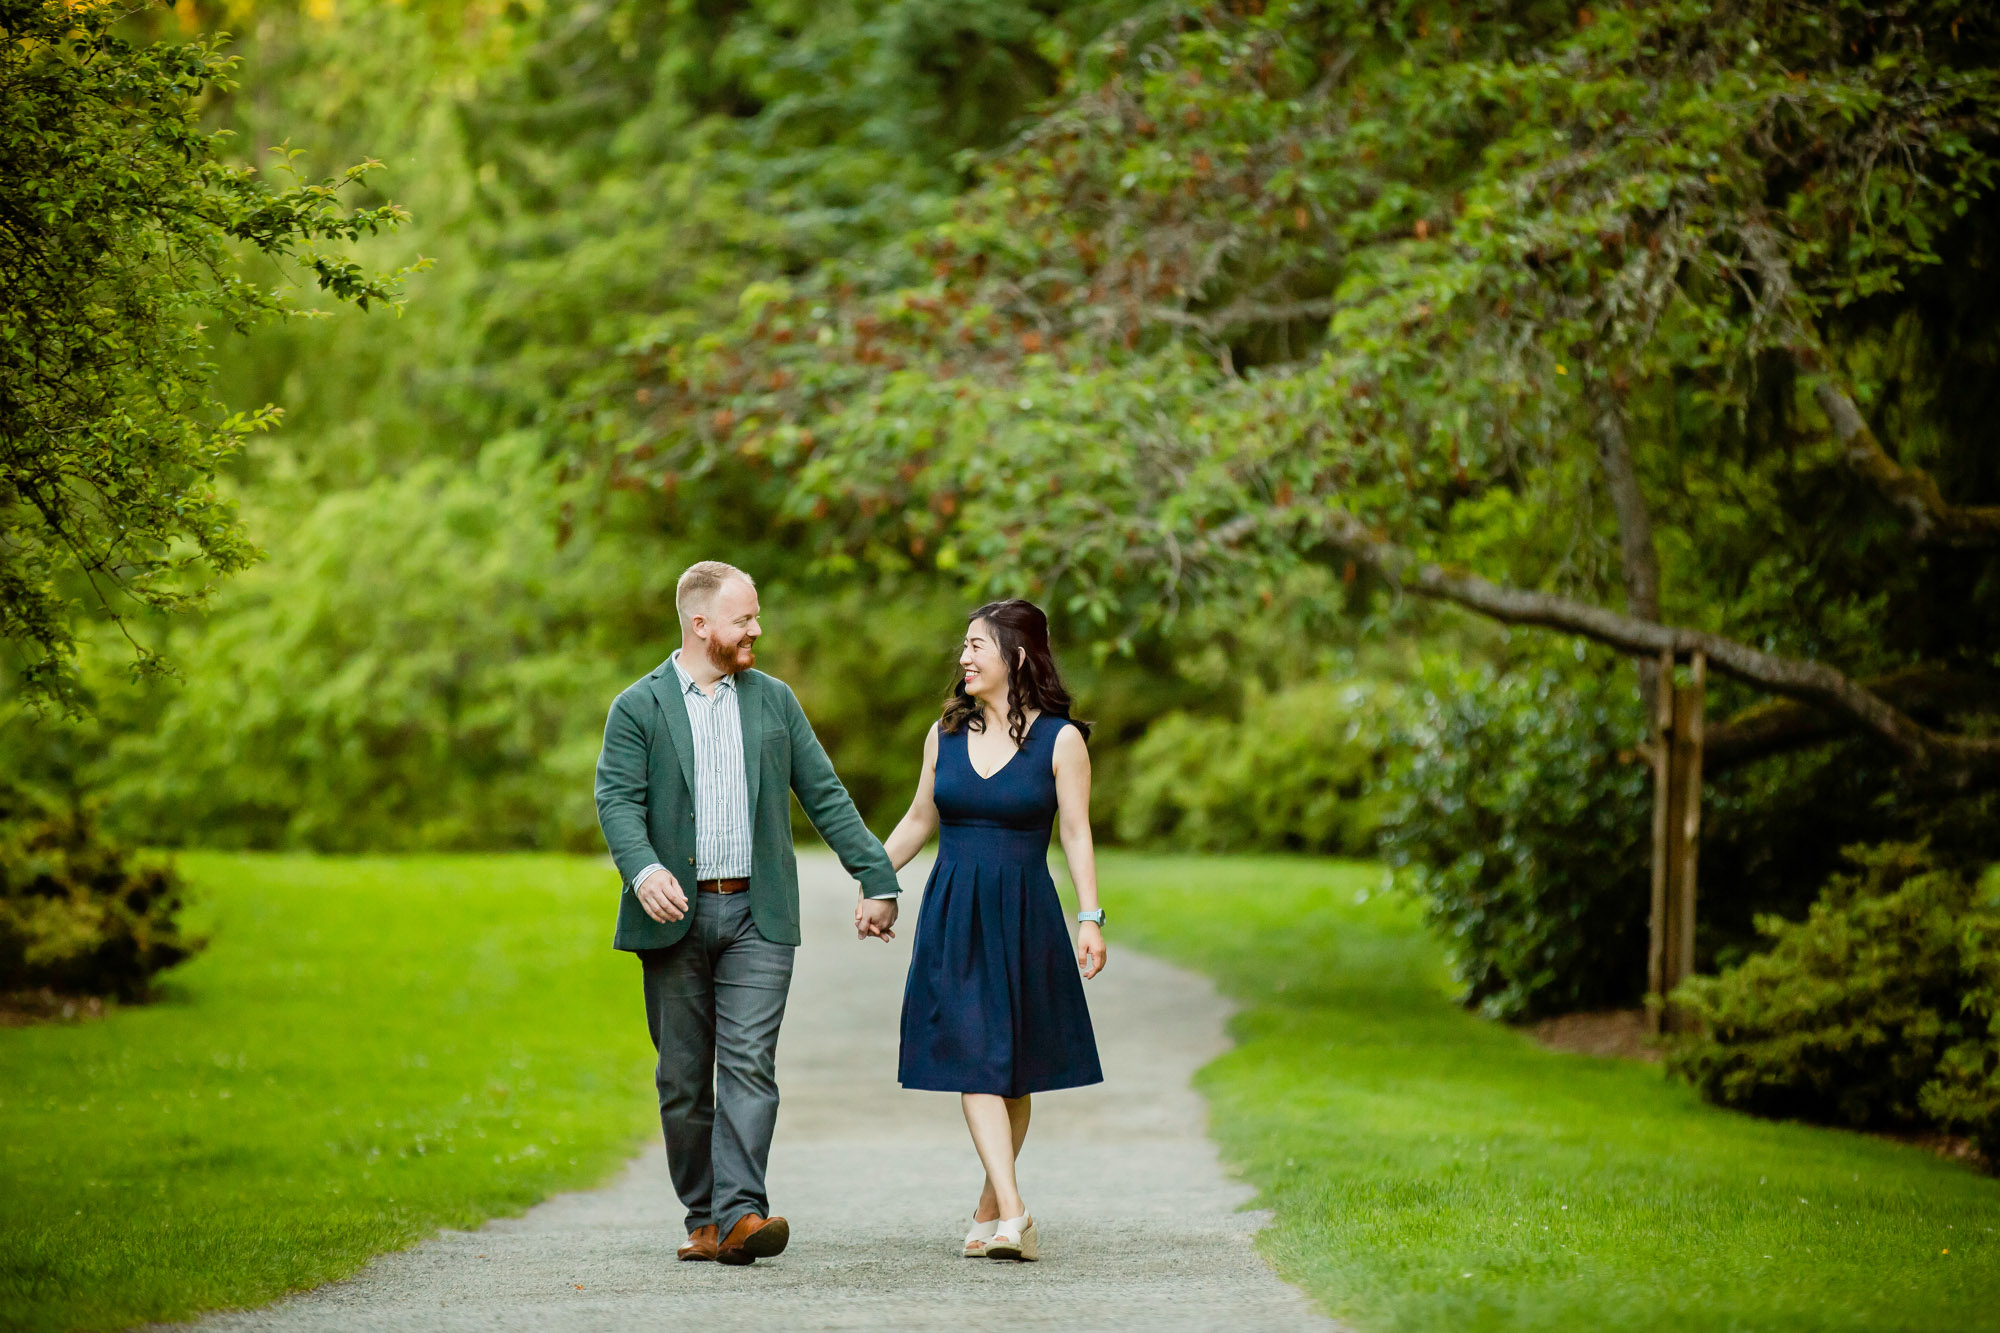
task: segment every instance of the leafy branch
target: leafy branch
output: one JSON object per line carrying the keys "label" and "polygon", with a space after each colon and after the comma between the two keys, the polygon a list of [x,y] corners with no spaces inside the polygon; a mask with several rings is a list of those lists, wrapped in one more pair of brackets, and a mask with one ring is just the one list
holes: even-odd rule
{"label": "leafy branch", "polygon": [[74,675],[79,621],[95,616],[124,633],[143,672],[168,666],[133,633],[133,613],[180,614],[202,606],[214,579],[245,568],[259,555],[216,481],[251,436],[278,423],[278,408],[233,413],[212,397],[211,328],[237,330],[297,312],[283,286],[251,282],[241,264],[250,253],[302,270],[334,301],[366,307],[399,301],[403,272],[376,274],[336,249],[401,224],[408,215],[394,203],[351,208],[342,199],[380,165],[364,161],[323,182],[300,179],[293,150],[280,148],[282,186],[224,157],[229,135],[200,129],[196,106],[206,90],[233,87],[224,37],[135,45],[114,33],[122,9],[50,0],[0,0],[0,550],[0,641],[15,651],[28,697],[73,712],[82,706]]}

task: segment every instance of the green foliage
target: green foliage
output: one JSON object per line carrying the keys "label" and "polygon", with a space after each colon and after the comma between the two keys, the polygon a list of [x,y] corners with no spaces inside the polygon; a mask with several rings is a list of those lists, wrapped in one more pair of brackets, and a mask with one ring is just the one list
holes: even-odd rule
{"label": "green foliage", "polygon": [[1391,862],[1401,868],[1448,948],[1466,1001],[1493,1017],[1517,1018],[1630,1004],[1644,986],[1651,785],[1646,767],[1621,747],[1642,731],[1630,679],[1586,665],[1531,661],[1504,676],[1487,667],[1433,666],[1400,722],[1399,757],[1386,782],[1391,807],[1381,840]]}
{"label": "green foliage", "polygon": [[1315,681],[1251,698],[1239,719],[1175,711],[1156,720],[1129,754],[1133,777],[1116,812],[1116,833],[1121,840],[1203,851],[1258,849],[1363,855],[1370,851],[1381,819],[1380,800],[1372,790],[1383,756],[1380,689],[1364,679]]}
{"label": "green foliage", "polygon": [[1765,914],[1803,920],[1830,878],[1848,866],[1841,848],[1853,842],[1927,842],[1942,862],[1975,866],[1996,860],[1995,832],[2000,826],[2000,791],[1941,792],[1902,780],[1880,750],[1865,740],[1850,740],[1733,769],[1706,781],[1702,816],[1696,971],[1716,972],[1770,946],[1755,920]]}
{"label": "green foliage", "polygon": [[[862,253],[943,212],[964,181],[955,156],[992,146],[1053,83],[1064,53],[1119,15],[1120,4],[1028,4],[1018,0],[800,5],[774,0],[721,7],[664,6],[629,0],[585,7],[352,0],[310,20],[278,10],[251,27],[257,77],[214,111],[252,142],[271,141],[301,119],[319,122],[326,138],[376,151],[417,217],[403,235],[437,258],[434,274],[413,288],[412,318],[388,330],[278,330],[260,340],[237,391],[251,397],[284,384],[297,393],[286,436],[334,436],[401,425],[414,412],[431,439],[385,434],[367,444],[369,458],[396,467],[424,454],[469,454],[504,430],[535,428],[552,454],[587,448],[600,439],[603,383],[628,346],[662,336],[692,336],[732,318],[744,287],[835,257]],[[308,470],[326,463],[280,442]],[[719,511],[726,496],[713,492],[692,502]],[[332,375],[297,382],[306,364]],[[359,398],[363,421],[344,419]]]}
{"label": "green foliage", "polygon": [[[807,544],[774,522],[767,480],[746,469],[684,476],[670,495],[630,496],[578,465],[604,424],[597,394],[630,342],[726,324],[746,285],[881,243],[944,212],[966,178],[956,154],[997,145],[1084,40],[1124,12],[1118,4],[755,4],[722,10],[635,4],[571,7],[355,0],[306,15],[286,6],[188,8],[245,30],[246,80],[204,95],[205,124],[232,128],[243,159],[309,125],[316,171],[365,150],[383,157],[382,183],[412,210],[408,224],[354,248],[372,267],[394,270],[434,257],[397,321],[287,320],[253,328],[216,372],[219,397],[287,403],[285,427],[232,461],[217,493],[237,496],[271,558],[165,637],[185,679],[177,688],[127,686],[114,644],[86,644],[79,688],[99,715],[71,727],[19,716],[0,722],[0,756],[56,792],[103,791],[111,826],[149,842],[332,848],[596,847],[588,778],[610,693],[661,660],[674,643],[671,580],[692,559],[722,555],[758,573],[768,611],[765,665],[792,679],[870,818],[901,814],[969,601],[945,579],[863,580],[817,567]],[[1178,694],[1127,669],[1098,681],[1080,650],[1064,656],[1092,712],[1129,740],[1156,701]],[[1115,789],[1119,764],[1108,754],[1099,776]]]}
{"label": "green foliage", "polygon": [[[1687,530],[1666,533],[1670,604],[1707,620],[1739,598],[1750,618],[1800,603],[1818,557],[1831,565],[1824,627],[1854,632],[1884,585],[1816,536],[1835,456],[1797,444],[1824,431],[1780,353],[1804,342],[1852,352],[1865,399],[1894,391],[1913,425],[1941,418],[1925,348],[1971,371],[1994,351],[1992,319],[1936,309],[1947,253],[1985,254],[1999,84],[1992,22],[1947,5],[1649,4],[1584,16],[1522,4],[1444,24],[1414,2],[1361,10],[1300,0],[1246,15],[1162,7],[1090,48],[1058,103],[983,170],[952,216],[873,265],[835,264],[750,292],[727,333],[639,348],[632,370],[650,412],[627,412],[619,473],[646,483],[729,464],[777,470],[789,514],[823,552],[894,567],[929,562],[995,586],[1039,578],[1115,638],[1166,624],[1200,598],[1248,601],[1298,564],[1340,560],[1328,516],[1351,515],[1424,553],[1474,561],[1513,581],[1611,597],[1616,555],[1596,484],[1591,419],[1614,397],[1625,401],[1646,481],[1712,496],[1727,542],[1706,542],[1701,506],[1672,508]],[[1979,599],[1979,590],[1932,588],[1914,560],[1893,595]],[[1865,501],[1843,515],[1862,540],[1901,540]],[[1928,435],[1959,459],[1971,444],[1948,429]],[[1822,625],[1782,629],[1805,644]]]}
{"label": "green foliage", "polygon": [[[609,698],[660,663],[679,641],[672,586],[685,565],[718,549],[694,537],[645,537],[588,484],[561,482],[525,431],[495,442],[468,468],[436,460],[324,498],[286,533],[285,554],[250,571],[218,597],[213,617],[170,641],[186,672],[178,687],[132,688],[101,666],[87,676],[96,717],[66,726],[20,714],[0,726],[0,755],[58,799],[94,794],[118,834],[151,844],[306,848],[335,851],[558,847],[587,852],[602,847],[590,784]],[[930,582],[824,592],[773,557],[767,565],[750,548],[729,550],[759,577],[765,629],[758,664],[793,683],[862,813],[884,832],[911,799],[924,739],[950,677],[967,602]],[[1135,736],[1175,685],[1121,663],[1099,670],[1086,657],[1066,662],[1085,708],[1116,736]],[[1100,786],[1115,801],[1118,763]]]}
{"label": "green foliage", "polygon": [[2000,1145],[2000,1092],[1993,1073],[1999,1065],[2000,896],[1978,890],[1971,876],[1937,858],[1921,843],[1848,848],[1856,873],[1835,875],[1805,920],[1760,919],[1770,950],[1718,976],[1691,978],[1675,995],[1701,1027],[1673,1051],[1671,1067],[1718,1102],[1768,1115],[1813,1119],[1861,1127],[1910,1127],[1934,1118],[1972,1132],[1989,1148]]}
{"label": "green foliage", "polygon": [[1968,965],[1959,1015],[1965,1037],[1943,1050],[1935,1077],[1920,1090],[1919,1105],[1924,1114],[1943,1126],[1972,1135],[1990,1163],[2000,1162],[2000,932],[1995,929],[1994,912],[1988,911],[1982,919],[1960,926]]}
{"label": "green foliage", "polygon": [[185,642],[187,685],[159,698],[150,726],[115,729],[84,785],[104,788],[116,826],[160,841],[341,850],[477,847],[592,847],[597,843],[589,780],[608,698],[666,655],[676,563],[597,532],[563,533],[560,494],[528,441],[503,438],[466,469],[439,460],[324,499],[286,534],[286,557],[248,573],[227,595],[214,622]]}
{"label": "green foliage", "polygon": [[[257,556],[253,544],[215,480],[251,434],[276,423],[275,407],[233,414],[213,398],[210,327],[236,331],[292,309],[284,283],[252,280],[236,258],[246,252],[303,268],[330,298],[363,306],[395,298],[396,279],[374,275],[327,243],[350,242],[402,220],[394,204],[349,209],[339,198],[373,166],[364,163],[319,183],[272,183],[252,165],[226,163],[223,136],[197,127],[199,101],[209,89],[228,87],[235,64],[213,39],[134,45],[111,30],[126,12],[117,5],[52,0],[4,0],[0,13],[0,361],[0,639],[19,656],[26,691],[74,709],[77,597],[116,622],[137,608],[176,613],[202,604],[205,578],[241,571]],[[135,645],[141,667],[158,666],[149,649]]]}
{"label": "green foliage", "polygon": [[148,997],[156,975],[195,954],[204,943],[185,934],[181,920],[186,887],[178,873],[164,862],[135,856],[105,840],[85,810],[46,810],[15,788],[0,786],[0,993],[42,990],[131,1001]]}

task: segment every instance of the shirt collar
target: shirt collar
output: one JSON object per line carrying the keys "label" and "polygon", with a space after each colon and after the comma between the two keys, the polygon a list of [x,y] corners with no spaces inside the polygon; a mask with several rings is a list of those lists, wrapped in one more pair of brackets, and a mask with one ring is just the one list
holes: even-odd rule
{"label": "shirt collar", "polygon": [[[681,664],[681,649],[676,648],[670,657],[684,694],[690,692],[701,693],[699,688]],[[736,687],[733,674],[724,674],[717,680],[717,688],[734,691]]]}

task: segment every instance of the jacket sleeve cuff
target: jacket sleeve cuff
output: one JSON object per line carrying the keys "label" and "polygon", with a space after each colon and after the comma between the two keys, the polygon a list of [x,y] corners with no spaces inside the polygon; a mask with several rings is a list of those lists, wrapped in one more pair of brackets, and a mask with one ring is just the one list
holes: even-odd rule
{"label": "jacket sleeve cuff", "polygon": [[880,870],[866,871],[858,877],[861,881],[863,897],[869,899],[892,899],[900,896],[901,888],[893,873]]}

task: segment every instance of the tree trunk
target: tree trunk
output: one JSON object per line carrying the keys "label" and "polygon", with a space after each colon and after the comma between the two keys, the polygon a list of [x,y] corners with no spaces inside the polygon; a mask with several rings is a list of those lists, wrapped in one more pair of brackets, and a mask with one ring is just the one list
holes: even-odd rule
{"label": "tree trunk", "polygon": [[[1637,479],[1624,426],[1623,403],[1609,384],[1599,386],[1598,410],[1594,421],[1600,463],[1617,518],[1620,538],[1620,564],[1629,615],[1657,623],[1660,619],[1659,563],[1649,513]],[[1652,719],[1658,715],[1658,662],[1653,656],[1634,656],[1645,717]]]}

